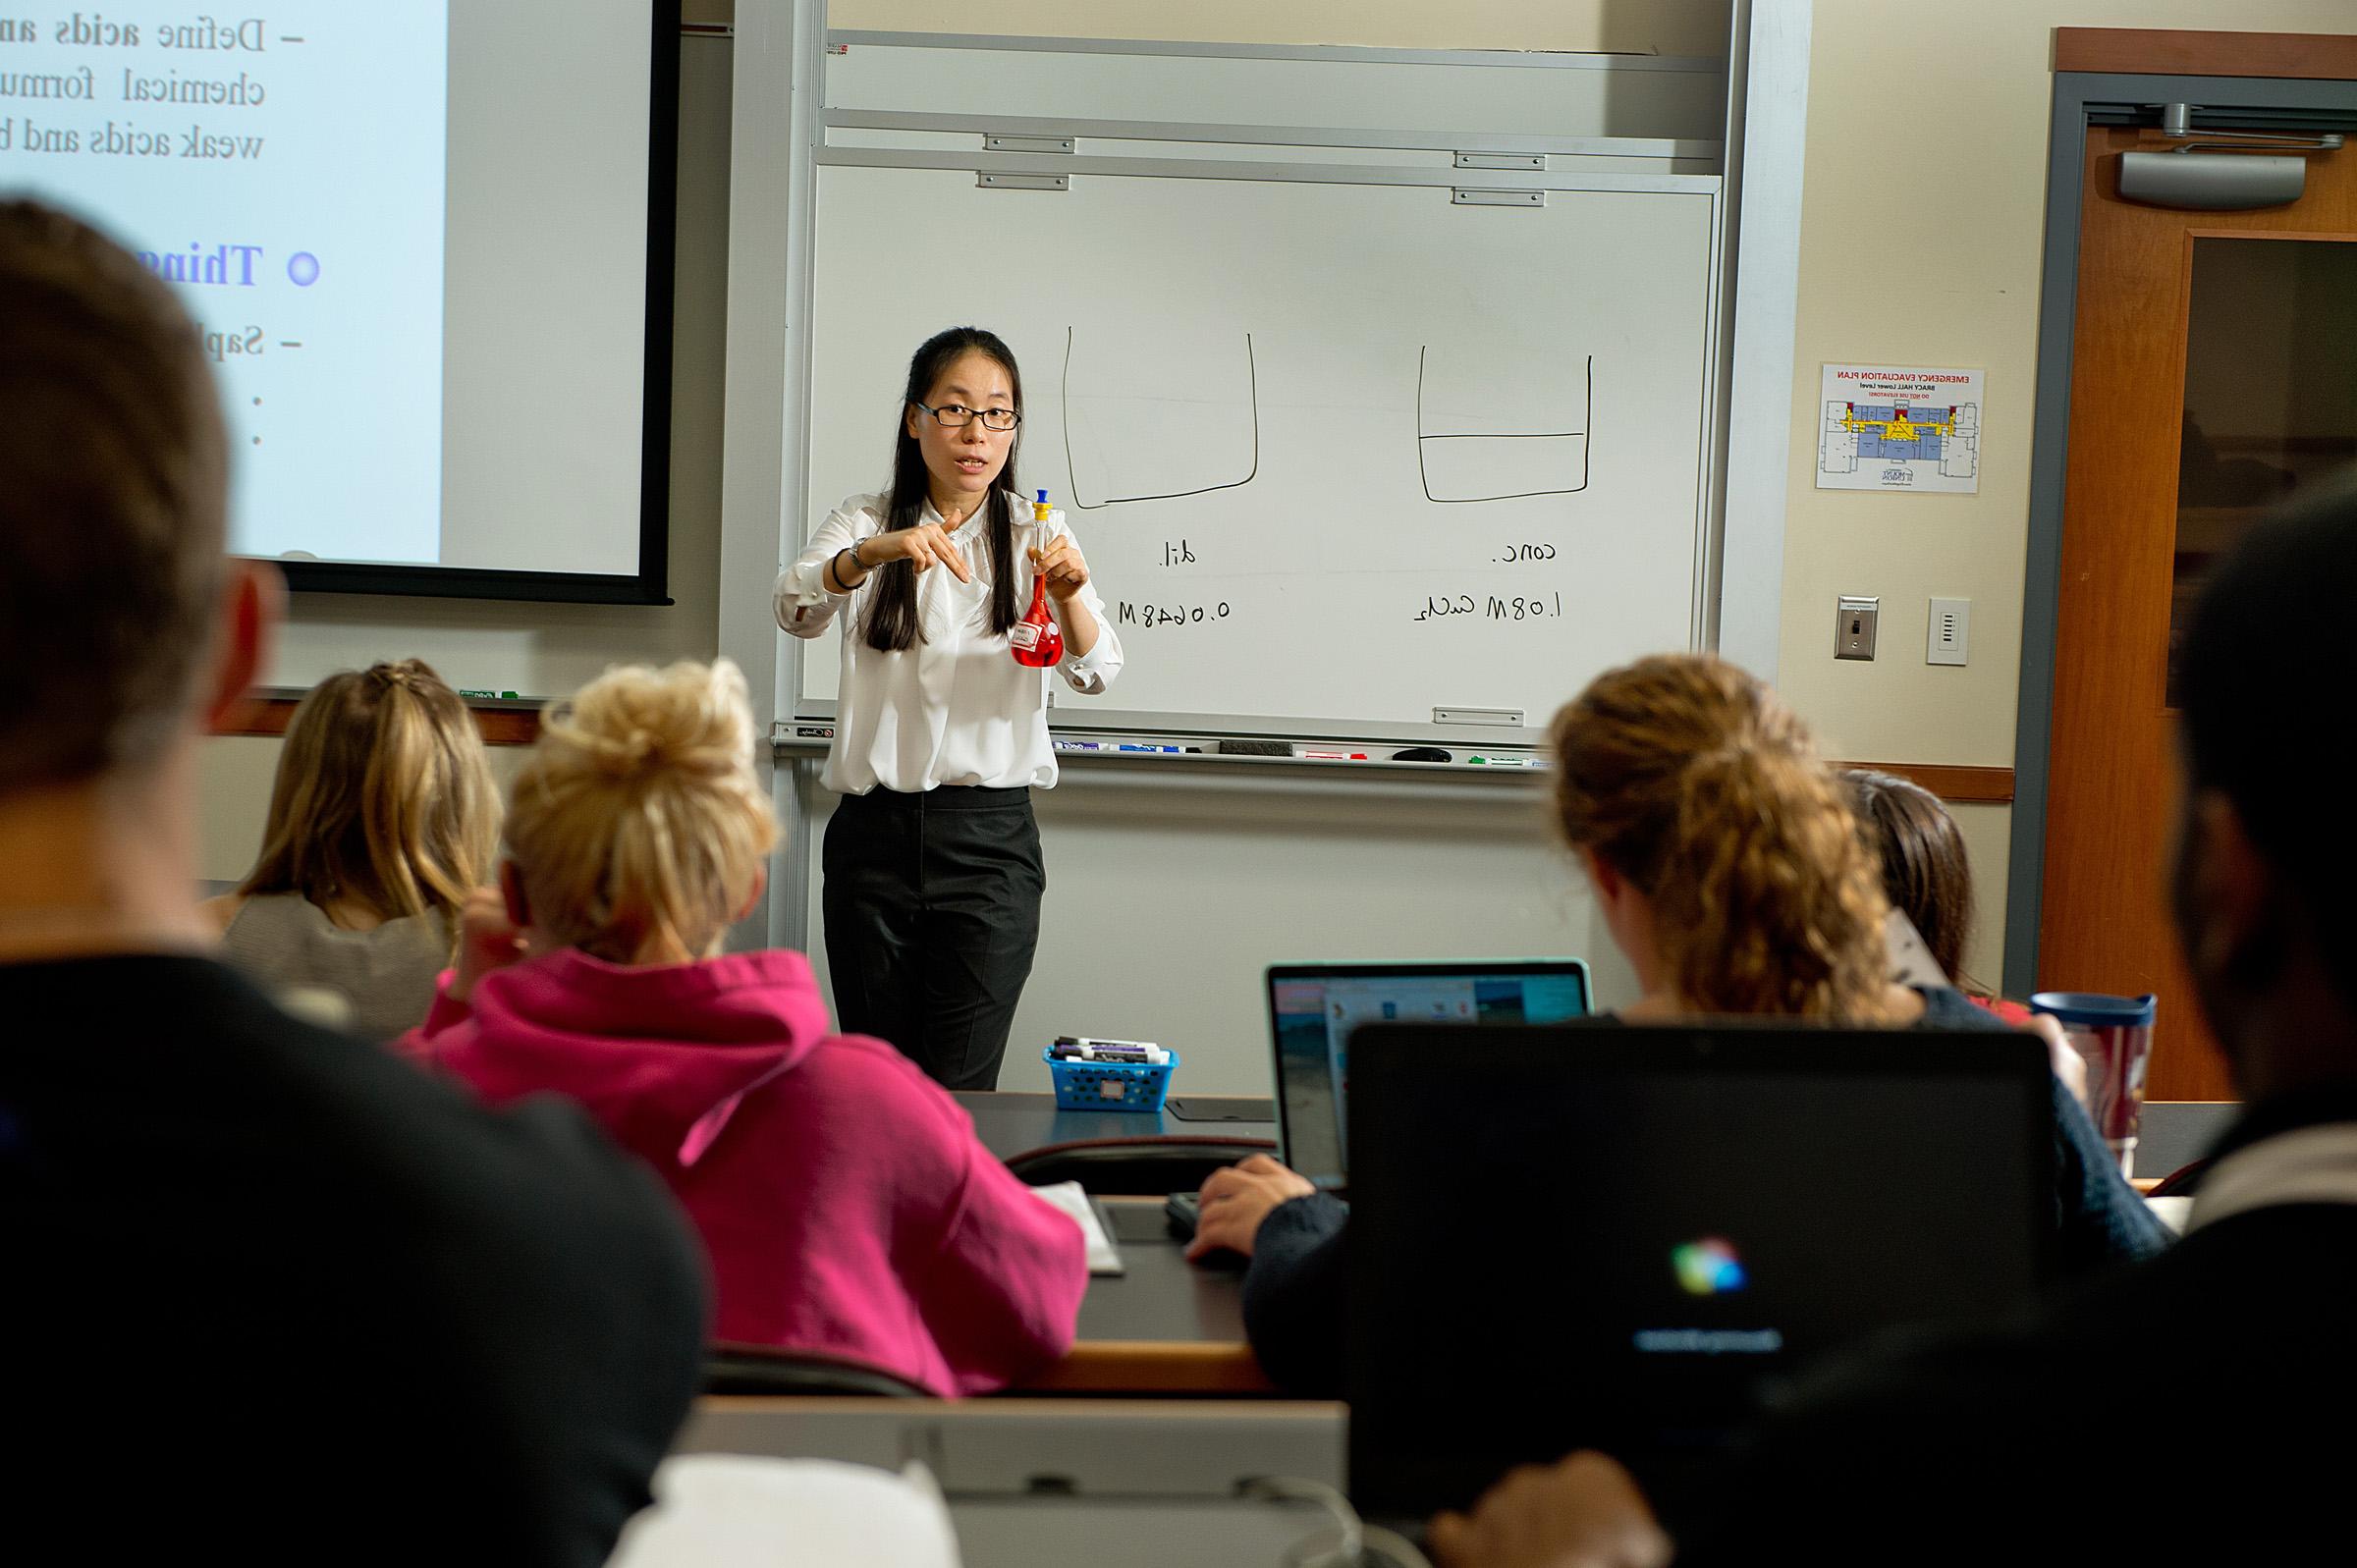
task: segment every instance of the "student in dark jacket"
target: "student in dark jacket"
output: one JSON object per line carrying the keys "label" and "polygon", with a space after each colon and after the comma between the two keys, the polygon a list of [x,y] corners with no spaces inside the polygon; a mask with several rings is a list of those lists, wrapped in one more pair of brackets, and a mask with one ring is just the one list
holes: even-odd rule
{"label": "student in dark jacket", "polygon": [[[1949,988],[1916,990],[1891,983],[1885,925],[1889,912],[1877,862],[1865,847],[1842,790],[1819,761],[1804,726],[1766,686],[1729,664],[1704,657],[1666,655],[1604,674],[1556,716],[1552,731],[1554,803],[1559,828],[1586,875],[1615,943],[1634,969],[1643,995],[1617,1015],[1630,1025],[1710,1016],[1770,1016],[1858,1027],[2005,1029]],[[1224,1248],[1251,1255],[1243,1288],[1247,1333],[1266,1372],[1287,1388],[1329,1395],[1341,1389],[1346,1207],[1264,1156],[1213,1175],[1201,1191],[1201,1221],[1191,1257]],[[2057,1261],[2080,1274],[2161,1250],[2168,1234],[2121,1176],[2084,1111],[2058,1080],[2055,1086]]]}
{"label": "student in dark jacket", "polygon": [[[1804,1562],[1828,1567],[2029,1561],[2179,1564],[2325,1560],[2344,1549],[2350,1445],[2340,1414],[2357,1405],[2357,1352],[2346,1329],[2357,1281],[2357,822],[2330,786],[2356,761],[2346,720],[2323,688],[2282,671],[2331,668],[2357,576],[2357,498],[2343,491],[2263,524],[2223,563],[2202,595],[2181,657],[2180,786],[2168,885],[2179,942],[2198,999],[2250,1108],[2216,1150],[2182,1242],[2154,1260],[2093,1282],[2036,1316],[1987,1333],[1886,1347],[1829,1370],[1793,1396],[1721,1494],[1702,1535],[1674,1545],[1679,1564]],[[1437,1521],[1432,1540],[1449,1568],[1663,1564],[1673,1552],[1621,1469],[1588,1453],[1553,1469],[1517,1472],[1465,1518]]]}
{"label": "student in dark jacket", "polygon": [[13,1540],[71,1541],[78,1561],[163,1562],[222,1554],[248,1563],[492,1563],[585,1568],[604,1562],[685,1414],[699,1369],[703,1307],[696,1256],[665,1193],[575,1112],[549,1101],[495,1114],[373,1047],[295,1021],[222,963],[196,898],[198,748],[262,668],[280,594],[272,571],[224,556],[228,442],[195,327],[163,283],[90,229],[49,209],[0,202],[0,1391],[11,1451],[0,1493]]}

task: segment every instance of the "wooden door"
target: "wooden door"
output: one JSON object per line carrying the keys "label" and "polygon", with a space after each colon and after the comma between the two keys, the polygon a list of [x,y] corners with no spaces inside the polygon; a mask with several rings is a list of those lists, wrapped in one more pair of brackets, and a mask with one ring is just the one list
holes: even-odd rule
{"label": "wooden door", "polygon": [[2088,133],[2082,204],[2038,976],[2040,987],[2161,997],[2148,1096],[2158,1100],[2231,1099],[2225,1067],[2198,1015],[2167,921],[2162,864],[2170,815],[2174,718],[2168,685],[2172,628],[2188,608],[2207,563],[2270,507],[2357,457],[2357,145],[2309,157],[2305,194],[2293,205],[2242,212],[2190,212],[2129,202],[2118,195],[2119,154],[2169,146],[2151,130],[2099,126]]}

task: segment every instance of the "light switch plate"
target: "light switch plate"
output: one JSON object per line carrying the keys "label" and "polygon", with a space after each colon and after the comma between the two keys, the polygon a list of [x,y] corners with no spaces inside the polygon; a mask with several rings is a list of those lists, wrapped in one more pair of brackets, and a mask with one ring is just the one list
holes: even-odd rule
{"label": "light switch plate", "polygon": [[1836,660],[1871,661],[1875,659],[1880,597],[1845,596],[1837,597]]}
{"label": "light switch plate", "polygon": [[1932,598],[1929,602],[1929,623],[1926,660],[1928,664],[1962,666],[1968,663],[1970,600],[1962,598]]}
{"label": "light switch plate", "polygon": [[1973,640],[1973,602],[1968,599],[1932,599],[1931,604],[1931,630],[1923,641],[1923,662],[1927,665],[1964,665]]}

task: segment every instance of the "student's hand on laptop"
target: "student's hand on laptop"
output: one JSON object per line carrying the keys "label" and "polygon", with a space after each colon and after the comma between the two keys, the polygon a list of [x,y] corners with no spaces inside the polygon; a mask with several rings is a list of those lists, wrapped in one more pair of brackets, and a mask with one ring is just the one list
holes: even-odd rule
{"label": "student's hand on laptop", "polygon": [[1513,1471],[1481,1498],[1470,1516],[1445,1512],[1433,1521],[1428,1540],[1440,1568],[1664,1568],[1672,1559],[1674,1544],[1661,1529],[1634,1480],[1620,1464],[1604,1454],[1583,1450],[1551,1467],[1526,1466]]}
{"label": "student's hand on laptop", "polygon": [[504,895],[497,890],[479,888],[470,893],[462,914],[459,949],[453,978],[446,994],[453,1002],[468,1003],[475,986],[485,975],[521,961],[526,955],[522,933],[512,921]]}
{"label": "student's hand on laptop", "polygon": [[1268,1156],[1254,1155],[1233,1166],[1215,1171],[1199,1191],[1200,1212],[1195,1236],[1185,1255],[1190,1262],[1222,1249],[1250,1257],[1260,1226],[1273,1210],[1291,1199],[1315,1194],[1315,1185]]}

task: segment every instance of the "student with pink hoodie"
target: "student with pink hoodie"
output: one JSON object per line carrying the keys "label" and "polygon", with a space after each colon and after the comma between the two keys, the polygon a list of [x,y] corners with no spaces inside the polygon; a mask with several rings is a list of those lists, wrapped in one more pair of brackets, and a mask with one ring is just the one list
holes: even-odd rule
{"label": "student with pink hoodie", "polygon": [[834,1032],[805,957],[790,950],[720,953],[721,937],[759,898],[776,819],[750,769],[754,730],[742,675],[726,662],[614,669],[549,714],[539,743],[514,784],[500,892],[479,892],[466,911],[459,960],[424,1024],[402,1042],[404,1052],[466,1080],[494,1105],[550,1090],[575,1100],[668,1182],[704,1238],[716,1285],[718,1338],[822,1353],[885,1370],[946,1396],[990,1391],[1045,1367],[1068,1349],[1087,1274],[1078,1227],[1036,1198],[977,1142],[966,1114],[890,1044]]}

